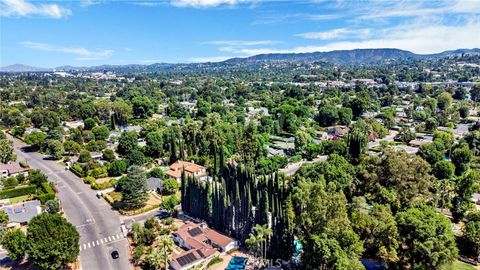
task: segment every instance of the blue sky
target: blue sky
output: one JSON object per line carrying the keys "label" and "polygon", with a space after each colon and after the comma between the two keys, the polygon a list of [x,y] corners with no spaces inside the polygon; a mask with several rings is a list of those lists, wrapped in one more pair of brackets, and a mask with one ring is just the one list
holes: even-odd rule
{"label": "blue sky", "polygon": [[85,66],[105,64],[149,64],[157,62],[192,62],[219,61],[234,57],[244,57],[262,53],[310,52],[362,48],[397,48],[419,53],[433,53],[451,49],[480,47],[480,0],[429,0],[423,1],[339,0],[335,1],[317,0],[202,0],[114,1],[90,0],[68,1],[0,0],[0,67],[18,63],[42,67],[53,67],[63,65]]}

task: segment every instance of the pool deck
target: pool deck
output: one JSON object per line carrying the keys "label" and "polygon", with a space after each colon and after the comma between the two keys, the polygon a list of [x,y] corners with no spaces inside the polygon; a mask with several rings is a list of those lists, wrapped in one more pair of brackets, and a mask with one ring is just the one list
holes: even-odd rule
{"label": "pool deck", "polygon": [[224,260],[222,262],[211,266],[211,267],[208,268],[208,270],[225,270],[227,267],[232,257],[248,257],[250,262],[252,259],[253,258],[249,255],[240,251],[236,251],[231,254],[227,254],[227,253],[220,255],[220,259],[221,258]]}

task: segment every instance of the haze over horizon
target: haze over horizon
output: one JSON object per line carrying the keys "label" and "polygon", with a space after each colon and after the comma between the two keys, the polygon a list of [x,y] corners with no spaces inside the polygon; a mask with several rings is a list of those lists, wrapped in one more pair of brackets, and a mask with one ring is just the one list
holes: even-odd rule
{"label": "haze over horizon", "polygon": [[480,48],[480,1],[468,0],[444,1],[323,1],[315,0],[295,1],[273,0],[183,0],[139,1],[96,1],[92,0],[43,2],[22,0],[0,0],[1,32],[0,66],[19,64],[50,68],[66,65],[79,66],[167,63],[180,63],[217,61],[266,53],[290,53],[357,49],[362,48],[397,48],[419,54],[427,54],[462,48]]}

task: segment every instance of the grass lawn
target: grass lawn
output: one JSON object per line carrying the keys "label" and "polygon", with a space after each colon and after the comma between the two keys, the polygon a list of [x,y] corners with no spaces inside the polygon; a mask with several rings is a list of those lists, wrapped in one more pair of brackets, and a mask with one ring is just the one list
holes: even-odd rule
{"label": "grass lawn", "polygon": [[27,201],[31,199],[33,197],[30,195],[24,195],[22,196],[14,197],[9,199],[11,203],[17,203]]}
{"label": "grass lawn", "polygon": [[471,265],[457,260],[458,261],[455,261],[451,267],[446,267],[442,270],[474,270],[478,269]]}

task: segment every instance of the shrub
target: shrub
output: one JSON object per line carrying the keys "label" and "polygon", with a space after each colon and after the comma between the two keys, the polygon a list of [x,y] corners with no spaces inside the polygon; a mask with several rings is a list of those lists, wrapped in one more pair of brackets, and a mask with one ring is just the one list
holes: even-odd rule
{"label": "shrub", "polygon": [[96,179],[95,178],[91,176],[88,176],[84,178],[84,183],[91,185],[95,183]]}
{"label": "shrub", "polygon": [[84,175],[83,169],[81,165],[77,163],[74,163],[70,168],[71,171],[79,177],[83,177]]}
{"label": "shrub", "polygon": [[223,262],[223,259],[217,256],[217,257],[212,258],[208,264],[207,263],[207,268],[215,264]]}
{"label": "shrub", "polygon": [[85,150],[82,150],[79,155],[78,162],[85,163],[91,161],[91,156],[89,152]]}
{"label": "shrub", "polygon": [[32,185],[28,186],[25,186],[7,190],[4,190],[0,191],[0,199],[2,199],[16,197],[27,195],[34,194],[36,190],[36,186]]}

